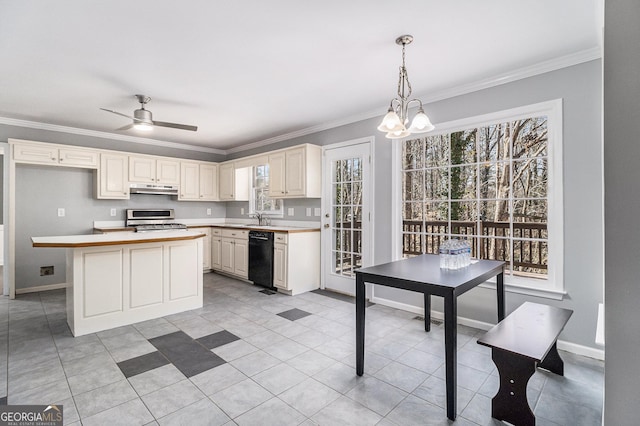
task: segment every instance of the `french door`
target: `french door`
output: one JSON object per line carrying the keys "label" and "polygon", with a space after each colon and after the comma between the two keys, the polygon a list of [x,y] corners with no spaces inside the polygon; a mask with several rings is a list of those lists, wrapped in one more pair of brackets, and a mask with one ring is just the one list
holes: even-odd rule
{"label": "french door", "polygon": [[359,268],[370,265],[372,253],[371,246],[371,141],[365,141],[357,141],[331,145],[324,148],[323,165],[323,208],[322,233],[323,285],[326,289],[355,296],[355,271]]}

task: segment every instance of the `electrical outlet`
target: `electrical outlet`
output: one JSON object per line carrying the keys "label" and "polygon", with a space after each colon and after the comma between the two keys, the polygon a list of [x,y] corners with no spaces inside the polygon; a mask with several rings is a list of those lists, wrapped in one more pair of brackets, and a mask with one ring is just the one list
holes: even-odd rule
{"label": "electrical outlet", "polygon": [[319,208],[314,208],[314,216],[318,216],[317,217],[321,216],[321,209]]}
{"label": "electrical outlet", "polygon": [[244,215],[245,214],[245,210],[243,206],[241,209],[241,215]]}
{"label": "electrical outlet", "polygon": [[57,216],[60,217],[64,217],[65,215],[65,208],[58,208],[57,211]]}
{"label": "electrical outlet", "polygon": [[287,212],[288,216],[294,216],[294,208],[291,208],[291,207],[287,209]]}
{"label": "electrical outlet", "polygon": [[207,208],[206,210],[206,214],[209,216],[213,215],[212,214],[212,212],[211,208]]}
{"label": "electrical outlet", "polygon": [[111,208],[110,211],[110,215],[111,217],[115,217],[117,213],[117,210],[115,208]]}
{"label": "electrical outlet", "polygon": [[312,209],[310,208],[306,208],[306,216],[309,217],[312,215]]}
{"label": "electrical outlet", "polygon": [[47,276],[54,275],[54,266],[41,266],[40,269],[40,276]]}

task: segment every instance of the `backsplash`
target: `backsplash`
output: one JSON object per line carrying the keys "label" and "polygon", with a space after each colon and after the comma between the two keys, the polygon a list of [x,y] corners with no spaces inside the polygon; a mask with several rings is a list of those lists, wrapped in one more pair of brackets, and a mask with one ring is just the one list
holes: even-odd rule
{"label": "backsplash", "polygon": [[[295,221],[316,222],[320,222],[321,218],[321,214],[315,215],[320,212],[321,204],[321,199],[283,199],[284,211],[284,216],[281,218],[274,218],[274,220]],[[226,202],[226,218],[246,219],[249,218],[249,203],[240,201]],[[289,209],[293,209],[293,215],[289,215]],[[307,216],[307,209],[310,209],[310,216]]]}

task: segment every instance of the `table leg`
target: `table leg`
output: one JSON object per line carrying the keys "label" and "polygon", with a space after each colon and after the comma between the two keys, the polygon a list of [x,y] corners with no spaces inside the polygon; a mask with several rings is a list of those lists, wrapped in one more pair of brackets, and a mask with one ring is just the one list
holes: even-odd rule
{"label": "table leg", "polygon": [[431,309],[431,295],[427,293],[424,293],[424,313],[425,327],[425,331],[428,332],[430,331],[431,319],[430,311]]}
{"label": "table leg", "polygon": [[449,294],[444,297],[445,352],[446,382],[447,417],[451,420],[455,420],[456,416],[457,388],[457,300],[454,294]]}
{"label": "table leg", "polygon": [[365,284],[363,279],[360,275],[356,273],[356,372],[358,376],[362,376],[364,367],[364,355],[365,333]]}
{"label": "table leg", "polygon": [[497,298],[498,322],[502,321],[505,317],[505,300],[504,279],[504,275],[502,272],[497,275],[497,286],[496,284]]}

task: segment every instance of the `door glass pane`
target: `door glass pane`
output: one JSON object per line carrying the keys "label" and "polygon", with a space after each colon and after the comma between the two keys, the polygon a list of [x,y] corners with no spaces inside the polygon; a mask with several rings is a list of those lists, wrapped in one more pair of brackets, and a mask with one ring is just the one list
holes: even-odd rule
{"label": "door glass pane", "polygon": [[334,198],[332,217],[333,215],[332,231],[333,245],[334,249],[332,254],[335,273],[346,277],[354,277],[354,269],[362,266],[362,182],[361,184],[363,160],[358,157],[334,161],[333,168],[334,168],[332,193]]}

